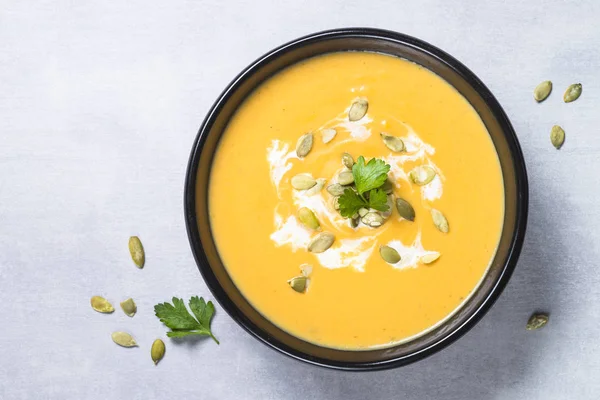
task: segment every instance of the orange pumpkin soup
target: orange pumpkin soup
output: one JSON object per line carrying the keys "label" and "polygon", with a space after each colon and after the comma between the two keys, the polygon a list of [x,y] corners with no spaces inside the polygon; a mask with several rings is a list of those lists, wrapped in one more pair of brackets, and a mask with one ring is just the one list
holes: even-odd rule
{"label": "orange pumpkin soup", "polygon": [[396,57],[364,52],[344,52],[316,57],[289,67],[260,85],[237,110],[223,135],[212,166],[209,188],[210,225],[222,260],[236,285],[259,312],[283,329],[303,339],[323,346],[355,350],[393,345],[426,332],[452,315],[479,285],[494,255],[502,228],[504,208],[504,191],[498,158],[486,128],[471,105],[443,79],[417,64]]}

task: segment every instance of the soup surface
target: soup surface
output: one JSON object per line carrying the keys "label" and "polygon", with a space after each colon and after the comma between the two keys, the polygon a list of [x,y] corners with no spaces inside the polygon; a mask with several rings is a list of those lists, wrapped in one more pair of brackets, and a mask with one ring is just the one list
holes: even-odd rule
{"label": "soup surface", "polygon": [[[504,209],[504,191],[498,158],[485,126],[469,103],[447,82],[421,66],[399,58],[374,53],[348,52],[324,55],[291,66],[263,83],[237,110],[223,136],[213,162],[209,191],[210,224],[221,257],[235,284],[256,309],[281,328],[308,341],[328,347],[362,349],[392,345],[424,333],[450,316],[470,295],[482,279],[494,255],[501,232]],[[359,218],[356,228],[334,208],[336,199],[326,188],[339,181],[338,174],[349,171],[340,160],[344,152],[369,160],[376,157],[389,166],[388,211],[376,213],[384,219],[382,226],[371,226]],[[333,245],[320,254],[308,251],[311,241],[321,232],[330,232],[335,238]],[[299,174],[322,180],[307,191],[292,188],[292,178]],[[312,131],[314,143],[306,157],[298,157],[296,148],[299,137]],[[301,224],[298,210],[303,207],[312,211],[321,226],[316,231]],[[395,198],[405,199],[414,209],[414,221],[401,217],[395,205]],[[432,208],[441,211],[450,225],[447,233],[441,232],[432,219]],[[366,114],[353,122],[349,116],[351,105],[359,101],[369,105]],[[405,148],[394,152],[382,140],[381,132],[400,138]],[[380,253],[381,245],[395,249],[402,259],[396,263],[386,262]],[[436,174],[430,182],[421,185],[431,170]],[[371,193],[362,197],[375,198]]]}

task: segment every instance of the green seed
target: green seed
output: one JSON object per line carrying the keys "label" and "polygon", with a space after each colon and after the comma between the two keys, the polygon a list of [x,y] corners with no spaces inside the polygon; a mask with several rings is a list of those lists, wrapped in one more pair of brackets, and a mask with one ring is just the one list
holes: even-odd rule
{"label": "green seed", "polygon": [[440,257],[440,253],[438,252],[431,252],[427,254],[420,257],[420,261],[424,264],[430,264],[434,262]]}
{"label": "green seed", "polygon": [[145,263],[145,252],[142,244],[140,239],[136,236],[129,237],[129,242],[128,244],[131,257],[135,264],[140,269],[144,267]]}
{"label": "green seed", "polygon": [[352,170],[352,168],[355,162],[354,161],[353,157],[348,153],[343,153],[342,157],[342,161],[343,165],[347,167],[348,169]]}
{"label": "green seed", "polygon": [[401,198],[397,198],[395,202],[396,208],[400,216],[405,219],[409,221],[414,221],[415,217],[415,213],[414,209],[409,202]]}
{"label": "green seed", "polygon": [[124,313],[130,317],[133,317],[137,311],[137,307],[133,299],[131,298],[130,298],[120,303],[120,305]]}
{"label": "green seed", "polygon": [[405,146],[403,141],[399,138],[388,134],[383,132],[380,135],[383,141],[387,148],[394,152],[401,152],[405,150]]}
{"label": "green seed", "polygon": [[560,149],[563,144],[565,140],[565,133],[563,129],[559,126],[558,125],[554,125],[551,130],[550,136],[551,142],[556,149]]}
{"label": "green seed", "polygon": [[298,210],[298,217],[301,223],[307,227],[314,230],[318,229],[321,226],[313,211],[306,207],[303,207]]}
{"label": "green seed", "polygon": [[401,257],[397,250],[391,247],[387,246],[382,246],[379,248],[379,252],[384,261],[391,264],[395,264],[399,262],[401,259]]}
{"label": "green seed", "polygon": [[91,299],[91,305],[94,310],[101,313],[110,313],[114,312],[114,307],[105,298],[98,296],[93,296]]}
{"label": "green seed", "polygon": [[164,356],[166,348],[164,342],[160,339],[156,339],[153,343],[151,349],[151,358],[155,365],[157,365],[159,361],[161,361]]}
{"label": "green seed", "polygon": [[135,347],[138,345],[137,344],[134,338],[129,334],[125,332],[113,332],[111,335],[113,342],[123,347]]}
{"label": "green seed", "polygon": [[378,227],[382,225],[384,221],[384,219],[379,213],[375,212],[369,212],[364,216],[363,216],[361,220],[364,224],[369,226],[372,227]]}
{"label": "green seed", "polygon": [[426,165],[422,165],[414,168],[409,172],[409,177],[413,183],[417,184],[417,185],[421,186],[425,185],[429,183],[434,179],[436,175],[436,171],[430,166]]}
{"label": "green seed", "polygon": [[579,83],[575,84],[573,84],[568,87],[565,92],[563,98],[565,103],[569,103],[574,101],[578,99],[580,96],[582,92],[582,85]]}
{"label": "green seed", "polygon": [[345,186],[354,183],[354,177],[352,172],[350,171],[342,171],[338,176],[338,183],[341,185]]}
{"label": "green seed", "polygon": [[449,225],[447,220],[443,213],[436,209],[431,209],[431,213],[433,220],[434,224],[440,232],[447,233],[449,232]]}
{"label": "green seed", "polygon": [[293,290],[299,293],[305,293],[308,285],[309,279],[305,276],[298,276],[289,280],[288,283]]}
{"label": "green seed", "polygon": [[352,216],[354,217],[350,218],[350,227],[354,228],[358,227],[360,220],[360,219],[357,215],[356,217]]}
{"label": "green seed", "polygon": [[322,132],[322,142],[326,144],[332,141],[335,137],[337,133],[337,132],[335,129],[331,128],[329,129],[323,129]]}
{"label": "green seed", "polygon": [[313,144],[313,136],[312,132],[310,132],[303,135],[298,139],[296,147],[296,153],[298,157],[302,158],[306,156],[311,151]]}
{"label": "green seed", "polygon": [[335,240],[335,236],[331,233],[327,232],[323,232],[318,234],[315,238],[312,239],[308,246],[308,251],[314,253],[321,253],[325,251],[331,247]]}
{"label": "green seed", "polygon": [[326,190],[332,195],[335,196],[340,196],[344,193],[345,189],[341,184],[337,183],[331,185],[329,185]]}
{"label": "green seed", "polygon": [[366,208],[360,208],[358,211],[358,213],[360,217],[364,217],[365,215],[369,213],[369,210]]}
{"label": "green seed", "polygon": [[317,183],[315,179],[309,175],[305,174],[298,174],[291,178],[291,184],[294,189],[299,190],[306,190],[311,188],[317,184],[315,183]]}
{"label": "green seed", "polygon": [[529,330],[536,330],[541,328],[546,325],[549,319],[549,318],[548,314],[542,313],[534,313],[529,319],[526,325],[526,329]]}
{"label": "green seed", "polygon": [[392,194],[393,192],[394,186],[392,182],[389,179],[385,181],[381,188],[386,194]]}
{"label": "green seed", "polygon": [[306,196],[311,196],[316,194],[320,192],[323,188],[326,182],[326,179],[322,178],[318,178],[317,180],[316,178],[316,184],[311,188],[306,191]]}
{"label": "green seed", "polygon": [[355,101],[352,104],[348,114],[349,116],[349,121],[357,121],[361,119],[366,115],[368,108],[368,102],[366,98],[360,98]]}
{"label": "green seed", "polygon": [[536,86],[534,90],[534,98],[538,103],[544,101],[550,94],[552,90],[552,82],[550,81],[545,81]]}

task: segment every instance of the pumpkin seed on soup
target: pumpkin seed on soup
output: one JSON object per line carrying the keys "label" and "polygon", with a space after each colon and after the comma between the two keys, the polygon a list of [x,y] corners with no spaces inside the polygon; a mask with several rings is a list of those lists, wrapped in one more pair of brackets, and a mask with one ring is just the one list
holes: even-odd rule
{"label": "pumpkin seed on soup", "polygon": [[534,90],[534,98],[538,103],[544,101],[550,94],[552,90],[552,82],[550,81],[545,81],[538,84]]}
{"label": "pumpkin seed on soup", "polygon": [[353,102],[351,106],[348,114],[349,120],[353,122],[362,119],[366,115],[368,108],[368,100],[364,98],[360,98]]}
{"label": "pumpkin seed on soup", "polygon": [[335,236],[329,232],[320,233],[312,239],[307,248],[309,252],[316,253],[321,253],[325,251],[331,247],[335,240]]}
{"label": "pumpkin seed on soup", "polygon": [[413,183],[417,184],[417,185],[421,186],[425,185],[429,183],[434,179],[436,175],[436,171],[430,166],[426,165],[422,165],[414,168],[409,172],[409,177]]}
{"label": "pumpkin seed on soup", "polygon": [[288,283],[293,290],[299,293],[305,293],[307,288],[309,279],[305,276],[298,276],[289,280]]}
{"label": "pumpkin seed on soup", "polygon": [[573,102],[579,98],[582,92],[582,85],[579,83],[575,84],[573,84],[568,87],[565,92],[563,98],[564,102],[567,103]]}
{"label": "pumpkin seed on soup", "polygon": [[90,301],[92,308],[96,311],[102,313],[110,313],[114,312],[114,307],[104,298],[100,296],[93,296]]}
{"label": "pumpkin seed on soup", "polygon": [[344,186],[352,184],[354,181],[354,177],[352,172],[350,171],[342,171],[338,176],[338,182],[339,184]]}
{"label": "pumpkin seed on soup", "polygon": [[298,157],[302,158],[306,156],[311,151],[313,144],[313,134],[314,133],[310,132],[303,135],[298,139],[296,147],[296,153]]}
{"label": "pumpkin seed on soup", "polygon": [[306,191],[306,195],[311,196],[312,196],[320,192],[323,188],[326,182],[326,179],[322,178],[318,178],[315,185]]}
{"label": "pumpkin seed on soup", "polygon": [[399,138],[388,134],[383,132],[379,134],[381,138],[382,138],[383,142],[387,148],[394,152],[401,152],[405,150],[405,146],[403,141]]}
{"label": "pumpkin seed on soup", "polygon": [[340,184],[338,183],[334,183],[336,184],[329,185],[326,190],[332,195],[335,196],[341,196],[344,192],[345,188]]}
{"label": "pumpkin seed on soup", "polygon": [[307,227],[314,230],[319,229],[320,224],[313,211],[306,207],[303,207],[298,210],[298,217],[301,223]]}
{"label": "pumpkin seed on soup", "polygon": [[394,186],[392,182],[389,179],[385,181],[381,188],[387,195],[388,193],[388,195],[393,193]]}
{"label": "pumpkin seed on soup", "polygon": [[315,183],[317,183],[315,179],[309,175],[305,174],[298,174],[291,178],[291,184],[294,189],[299,190],[306,190],[311,188],[317,184]]}
{"label": "pumpkin seed on soup", "polygon": [[400,216],[405,219],[409,221],[414,221],[415,217],[415,213],[414,209],[409,202],[401,198],[396,198],[395,202],[396,208]]}
{"label": "pumpkin seed on soup", "polygon": [[347,167],[350,170],[352,170],[352,168],[355,162],[354,161],[353,157],[348,153],[343,153],[342,157],[342,161],[343,165]]}
{"label": "pumpkin seed on soup", "polygon": [[420,261],[424,264],[430,264],[434,262],[440,257],[440,253],[438,252],[431,252],[429,253],[424,255],[420,257]]}
{"label": "pumpkin seed on soup", "polygon": [[378,227],[382,225],[384,221],[384,219],[379,213],[375,212],[369,212],[361,218],[361,220],[364,224],[369,226],[372,227]]}
{"label": "pumpkin seed on soup", "polygon": [[558,125],[554,125],[551,130],[550,136],[551,142],[556,149],[560,149],[562,146],[565,140],[565,133],[563,129],[559,126]]}
{"label": "pumpkin seed on soup", "polygon": [[330,128],[328,129],[323,129],[322,132],[322,142],[326,144],[332,141],[335,137],[337,133],[336,129]]}
{"label": "pumpkin seed on soup", "polygon": [[381,256],[384,261],[391,264],[394,264],[398,263],[401,259],[401,257],[397,250],[389,246],[380,246],[379,251]]}
{"label": "pumpkin seed on soup", "polygon": [[438,230],[444,233],[448,233],[449,231],[449,226],[448,222],[446,218],[441,211],[440,211],[436,209],[431,209],[431,213],[434,224]]}

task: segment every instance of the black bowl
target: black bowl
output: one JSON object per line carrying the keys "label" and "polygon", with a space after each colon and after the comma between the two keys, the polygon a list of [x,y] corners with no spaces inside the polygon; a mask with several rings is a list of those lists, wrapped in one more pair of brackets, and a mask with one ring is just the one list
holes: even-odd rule
{"label": "black bowl", "polygon": [[[185,181],[185,214],[188,236],[197,265],[211,291],[222,307],[249,333],[263,343],[291,357],[317,365],[346,370],[375,370],[405,365],[430,355],[456,340],[479,321],[498,297],[507,283],[516,265],[525,235],[528,206],[528,188],[526,170],[521,150],[513,128],[499,103],[479,79],[461,63],[448,54],[418,39],[390,31],[360,28],[347,28],[327,31],[306,36],[281,46],[255,61],[233,80],[213,105],[202,125],[193,145]],[[277,327],[253,308],[232,282],[218,254],[211,232],[209,220],[207,192],[212,159],[220,138],[230,118],[244,99],[263,81],[284,68],[305,59],[322,54],[340,51],[371,51],[397,56],[422,65],[446,80],[470,102],[488,129],[498,154],[503,174],[505,193],[505,214],[502,234],[496,255],[483,281],[467,302],[451,317],[435,329],[411,341],[388,348],[359,351],[350,351],[321,347],[298,338]]]}

